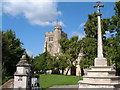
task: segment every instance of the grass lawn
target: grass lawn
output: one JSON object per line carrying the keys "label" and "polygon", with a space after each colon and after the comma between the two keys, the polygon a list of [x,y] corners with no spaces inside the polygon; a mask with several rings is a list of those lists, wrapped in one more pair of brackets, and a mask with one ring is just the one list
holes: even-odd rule
{"label": "grass lawn", "polygon": [[[48,88],[55,85],[73,85],[78,84],[79,78],[79,77],[77,76],[71,76],[59,75],[51,74],[53,75],[46,74],[48,75],[43,74],[39,76],[41,77],[39,79],[40,83],[40,86],[43,88]],[[83,78],[81,77],[80,77],[81,80]]]}

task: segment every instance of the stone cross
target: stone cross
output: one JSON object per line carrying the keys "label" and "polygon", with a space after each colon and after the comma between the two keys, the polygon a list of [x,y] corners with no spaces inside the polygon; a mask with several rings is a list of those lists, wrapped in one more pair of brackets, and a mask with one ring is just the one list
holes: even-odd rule
{"label": "stone cross", "polygon": [[97,3],[97,5],[93,5],[93,7],[97,7],[98,12],[97,16],[98,14],[98,50],[97,57],[99,58],[103,58],[103,49],[102,42],[102,38],[101,25],[101,16],[102,14],[100,12],[100,7],[104,7],[104,5],[100,5],[100,1],[95,2]]}
{"label": "stone cross", "polygon": [[93,5],[93,7],[97,7],[98,13],[97,12],[98,20],[98,47],[97,54],[97,58],[95,58],[94,65],[97,66],[107,66],[107,59],[103,57],[103,52],[102,39],[101,25],[101,16],[102,14],[100,12],[100,7],[104,7],[104,5],[100,5],[100,1],[96,2],[97,4],[98,5]]}

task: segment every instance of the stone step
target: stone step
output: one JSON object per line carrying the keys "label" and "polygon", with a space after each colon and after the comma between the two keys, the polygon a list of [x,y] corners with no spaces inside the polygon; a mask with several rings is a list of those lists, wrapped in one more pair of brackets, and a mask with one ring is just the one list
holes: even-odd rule
{"label": "stone step", "polygon": [[89,82],[79,81],[80,84],[84,84],[91,85],[112,85],[113,86],[120,85],[120,83],[97,83]]}
{"label": "stone step", "polygon": [[91,66],[90,69],[96,71],[108,71],[115,70],[110,66]]}
{"label": "stone step", "polygon": [[115,70],[107,71],[100,71],[92,70],[88,70],[87,75],[88,76],[100,76],[98,77],[106,76],[104,77],[109,76],[115,76]]}
{"label": "stone step", "polygon": [[94,78],[105,79],[103,78],[112,79],[120,79],[120,76],[111,76],[107,77],[103,76],[102,77],[98,76],[93,77],[95,76],[82,76],[85,78]]}
{"label": "stone step", "polygon": [[100,70],[102,71],[98,70],[88,70],[88,72],[117,72],[114,70],[109,70],[111,71],[107,70]]}
{"label": "stone step", "polygon": [[92,77],[84,76],[83,81],[86,82],[100,83],[120,83],[120,79],[119,81],[120,77],[119,76],[115,76],[105,77],[96,77],[90,76]]}
{"label": "stone step", "polygon": [[[92,84],[86,83],[83,83],[79,84],[79,86],[80,90],[82,89],[80,88],[86,88],[84,90],[90,90],[91,87],[91,90],[95,90],[93,89],[98,90],[98,89],[101,90],[107,90],[104,88],[108,88],[108,90],[111,90],[110,88],[114,88],[112,90],[117,90],[119,89],[115,89],[115,87],[120,85],[116,84],[112,85],[114,84],[105,84],[107,85],[103,84],[96,84],[92,83],[94,84],[90,83]],[[87,89],[87,88],[88,88],[89,89]]]}

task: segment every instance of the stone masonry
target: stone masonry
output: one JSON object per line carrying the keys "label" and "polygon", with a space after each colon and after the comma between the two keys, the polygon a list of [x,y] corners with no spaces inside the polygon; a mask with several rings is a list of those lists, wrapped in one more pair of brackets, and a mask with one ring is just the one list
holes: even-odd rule
{"label": "stone masonry", "polygon": [[55,26],[54,29],[54,31],[46,32],[46,36],[45,34],[46,38],[44,45],[44,52],[47,51],[52,55],[55,56],[55,55],[59,55],[61,53],[60,50],[60,43],[59,45],[58,40],[60,40],[62,38],[67,37],[67,34],[62,31],[62,27],[60,26]]}

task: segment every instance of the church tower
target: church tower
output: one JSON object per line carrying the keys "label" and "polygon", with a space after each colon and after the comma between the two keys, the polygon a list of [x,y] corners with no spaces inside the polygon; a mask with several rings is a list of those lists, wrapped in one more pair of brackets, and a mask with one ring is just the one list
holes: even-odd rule
{"label": "church tower", "polygon": [[61,53],[60,50],[60,43],[59,45],[58,40],[60,40],[62,38],[67,37],[67,34],[62,31],[62,26],[55,26],[54,29],[54,31],[46,32],[46,36],[45,34],[46,37],[44,45],[44,52],[47,51],[52,55],[54,56],[60,54]]}

